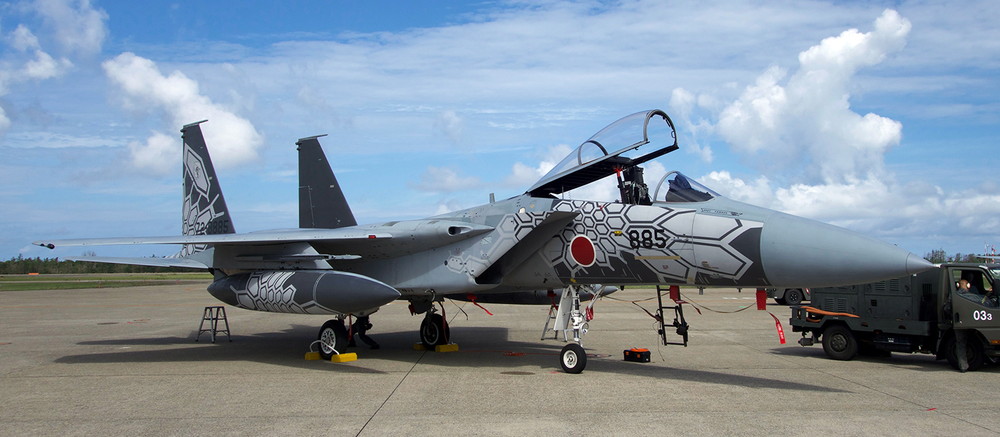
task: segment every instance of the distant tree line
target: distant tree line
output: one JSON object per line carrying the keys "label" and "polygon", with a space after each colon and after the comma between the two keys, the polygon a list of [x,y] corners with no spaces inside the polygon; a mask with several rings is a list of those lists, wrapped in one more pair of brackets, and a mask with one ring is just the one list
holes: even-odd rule
{"label": "distant tree line", "polygon": [[49,274],[75,274],[98,273],[150,273],[173,272],[199,272],[204,271],[199,269],[140,266],[120,264],[114,264],[87,262],[65,261],[58,258],[25,258],[20,255],[16,258],[12,258],[7,261],[0,261],[0,274],[26,274],[30,273]]}
{"label": "distant tree line", "polygon": [[924,258],[933,263],[960,262],[994,262],[994,260],[982,258],[974,254],[968,254],[956,253],[950,256],[942,249],[937,249],[925,254]]}
{"label": "distant tree line", "polygon": [[[0,274],[26,274],[30,273],[49,274],[121,273],[149,273],[172,272],[201,272],[204,270],[185,268],[178,268],[139,266],[132,265],[69,261],[65,261],[58,258],[25,258],[20,255],[7,261],[0,261]],[[942,248],[925,254],[924,258],[933,263],[960,262],[991,262],[992,260],[981,258],[974,254],[967,254],[957,253],[949,256]]]}

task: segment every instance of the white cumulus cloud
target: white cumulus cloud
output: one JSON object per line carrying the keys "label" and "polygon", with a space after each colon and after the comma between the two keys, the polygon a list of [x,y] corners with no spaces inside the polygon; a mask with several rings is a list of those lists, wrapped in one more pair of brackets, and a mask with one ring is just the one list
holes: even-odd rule
{"label": "white cumulus cloud", "polygon": [[[764,175],[749,182],[725,172],[713,172],[699,179],[731,198],[849,227],[859,231],[894,237],[909,235],[933,236],[937,235],[976,236],[1000,229],[1000,196],[995,195],[996,186],[986,186],[973,190],[949,192],[926,181],[902,181],[884,166],[885,153],[902,142],[902,123],[874,113],[861,114],[851,110],[850,99],[858,71],[878,64],[903,48],[911,28],[910,22],[893,10],[886,10],[875,21],[873,31],[864,33],[852,28],[825,40],[798,54],[799,67],[790,72],[778,67],[768,68],[732,102],[721,110],[716,128],[732,149],[746,157],[756,158],[761,174],[796,173],[789,186],[777,186]],[[677,102],[690,104],[690,97],[681,95]]]}
{"label": "white cumulus cloud", "polygon": [[886,9],[876,21],[874,31],[864,33],[852,28],[827,39],[799,54],[799,69],[786,80],[787,72],[777,67],[772,67],[759,76],[755,84],[747,87],[739,98],[724,109],[719,117],[718,132],[736,150],[744,154],[761,155],[773,169],[806,163],[807,173],[819,178],[810,181],[835,184],[869,177],[883,172],[884,152],[901,141],[902,126],[899,122],[871,113],[861,115],[851,110],[849,101],[851,81],[859,69],[877,64],[904,46],[911,24],[894,11]]}
{"label": "white cumulus cloud", "polygon": [[422,191],[438,193],[460,191],[481,187],[481,182],[478,178],[463,176],[453,169],[444,167],[437,167],[431,166],[422,174],[419,182],[413,184],[413,187]]}
{"label": "white cumulus cloud", "polygon": [[33,7],[42,16],[47,28],[51,29],[56,39],[65,51],[82,54],[94,54],[99,52],[107,35],[107,29],[104,23],[109,19],[106,12],[92,6],[89,0],[36,0]]}
{"label": "white cumulus cloud", "polygon": [[[263,137],[249,121],[227,110],[200,93],[198,83],[176,70],[167,76],[160,72],[154,62],[131,53],[124,53],[102,64],[109,79],[123,91],[123,104],[129,108],[155,109],[163,112],[172,126],[178,128],[183,125],[205,119],[210,120],[202,128],[215,164],[221,167],[233,166],[257,159],[259,149],[263,144]],[[161,160],[147,159],[162,152],[162,133],[154,133],[144,145],[134,144],[129,146],[133,164],[139,167],[165,174],[176,169],[181,153],[172,152]],[[174,150],[179,150],[180,140],[176,138],[173,143]]]}
{"label": "white cumulus cloud", "polygon": [[[27,81],[41,81],[63,76],[73,67],[72,56],[88,56],[100,51],[107,32],[105,23],[109,17],[103,10],[92,7],[88,0],[38,0],[29,4],[28,9],[42,18],[44,33],[53,37],[48,40],[55,40],[61,48],[63,56],[53,56],[50,49],[44,47],[38,36],[26,25],[20,24],[4,38],[13,51],[0,51],[0,98],[6,95],[15,87]],[[0,134],[4,133],[11,127],[12,122],[6,108],[0,108]]]}

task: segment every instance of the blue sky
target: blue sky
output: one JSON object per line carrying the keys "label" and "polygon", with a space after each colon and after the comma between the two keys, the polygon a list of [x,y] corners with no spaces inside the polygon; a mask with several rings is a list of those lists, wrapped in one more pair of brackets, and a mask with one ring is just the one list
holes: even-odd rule
{"label": "blue sky", "polygon": [[[650,166],[646,177],[678,169],[720,192],[740,200],[843,226],[899,245],[921,255],[933,249],[969,253],[1000,242],[1000,196],[994,175],[996,142],[1000,134],[1000,5],[995,2],[739,2],[588,1],[376,2],[124,2],[45,0],[5,3],[0,12],[0,257],[77,255],[89,249],[100,255],[168,255],[174,247],[41,249],[28,244],[36,239],[179,234],[180,230],[180,126],[201,119],[238,232],[297,226],[296,139],[326,133],[324,147],[360,223],[430,216],[523,192],[568,150],[618,118],[644,109],[663,108],[678,124],[681,148]],[[607,190],[591,189],[574,197],[607,196]]]}

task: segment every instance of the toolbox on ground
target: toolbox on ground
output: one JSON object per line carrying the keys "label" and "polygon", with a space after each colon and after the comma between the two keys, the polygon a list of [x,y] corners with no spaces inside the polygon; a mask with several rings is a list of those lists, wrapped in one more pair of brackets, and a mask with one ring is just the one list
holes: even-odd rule
{"label": "toolbox on ground", "polygon": [[644,363],[646,362],[650,362],[650,350],[643,348],[633,348],[624,350],[624,361],[640,362]]}

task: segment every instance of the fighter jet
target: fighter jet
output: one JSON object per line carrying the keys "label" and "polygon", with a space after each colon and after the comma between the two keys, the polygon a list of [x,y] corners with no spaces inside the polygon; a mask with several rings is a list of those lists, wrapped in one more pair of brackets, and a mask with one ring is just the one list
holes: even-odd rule
{"label": "fighter jet", "polygon": [[[407,300],[412,313],[424,314],[418,337],[428,348],[450,342],[450,330],[443,316],[442,299],[547,304],[558,301],[553,330],[568,342],[560,354],[560,364],[566,372],[579,373],[587,363],[581,339],[588,329],[589,314],[580,302],[613,290],[610,286],[655,285],[685,285],[703,287],[820,287],[861,283],[917,273],[933,266],[921,257],[895,246],[837,227],[729,199],[679,172],[669,172],[650,190],[643,178],[643,164],[679,149],[675,127],[667,113],[653,109],[621,118],[587,139],[522,195],[425,219],[358,225],[316,136],[300,139],[300,228],[236,234],[198,122],[182,127],[184,196],[182,236],[35,241],[43,247],[136,244],[183,244],[181,251],[170,258],[74,257],[70,260],[200,268],[213,272],[215,280],[207,289],[218,300],[240,308],[271,312],[333,315],[319,330],[317,342],[325,358],[344,351],[349,333],[343,321],[349,316],[368,316],[395,299]],[[565,193],[606,178],[615,178],[621,197],[616,201],[566,200]]]}

